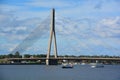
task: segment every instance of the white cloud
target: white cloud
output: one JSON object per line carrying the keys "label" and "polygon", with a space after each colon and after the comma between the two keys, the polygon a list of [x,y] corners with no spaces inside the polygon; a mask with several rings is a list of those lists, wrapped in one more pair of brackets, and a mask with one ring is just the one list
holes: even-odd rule
{"label": "white cloud", "polygon": [[[11,13],[9,15],[9,11],[3,11],[1,12],[0,13],[0,26],[1,24],[0,29],[0,35],[2,38],[0,40],[3,39],[4,39],[3,44],[1,44],[0,49],[1,51],[5,51],[2,53],[9,53],[14,50],[17,46],[17,45],[21,43],[22,39],[23,41],[28,35],[29,37],[30,32],[32,34],[31,32],[33,31],[34,36],[33,34],[32,38],[34,38],[38,37],[38,35],[41,36],[46,29],[45,25],[40,25],[41,20],[40,18],[36,18],[24,19],[20,20]],[[37,28],[37,33],[36,30],[34,31],[35,28]],[[7,44],[12,43],[9,45]],[[50,20],[48,19],[47,19],[45,20]],[[46,23],[46,21],[43,22]],[[39,28],[36,27],[40,26],[39,27]],[[29,41],[28,44],[30,44]],[[48,23],[47,25],[49,25]],[[37,35],[35,35],[36,33]],[[34,41],[33,42],[34,44]]]}
{"label": "white cloud", "polygon": [[[58,0],[50,0],[52,1],[46,0],[34,0],[25,4],[27,5],[35,7],[39,7],[50,8],[63,8],[68,7],[66,8],[71,7],[71,2],[70,1]],[[72,6],[76,5],[76,3],[72,3]]]}
{"label": "white cloud", "polygon": [[85,19],[75,20],[71,20],[68,18],[63,18],[57,17],[56,22],[56,30],[57,34],[63,35],[64,36],[65,35],[67,37],[76,36],[80,38],[87,38],[92,37],[93,31],[93,29],[91,25],[92,24],[90,19]]}
{"label": "white cloud", "polygon": [[0,5],[0,10],[3,11],[8,11],[12,12],[13,11],[20,10],[21,8],[21,7],[13,5],[1,4]]}
{"label": "white cloud", "polygon": [[115,38],[113,37],[119,38],[120,32],[120,17],[106,18],[99,21],[95,22],[90,19],[86,19],[74,20],[76,21],[65,18],[59,18],[59,16],[56,20],[56,30],[57,34],[58,34],[68,37],[76,36],[80,38],[103,38],[107,37],[112,38],[110,37]]}
{"label": "white cloud", "polygon": [[[23,6],[17,5],[8,5],[2,4],[1,6],[1,10],[11,11],[12,14],[13,12],[15,16],[21,18],[19,19],[23,19],[33,17],[41,17],[41,18],[46,16],[49,15],[50,11],[49,10],[54,7],[54,9],[55,7],[58,14],[70,17],[79,18],[89,17],[94,18],[98,18],[99,16],[99,18],[107,16],[114,15],[114,14],[118,15],[120,15],[115,13],[120,13],[120,9],[118,8],[119,6],[119,1],[117,2],[113,0],[109,1],[109,4],[107,0],[102,0],[94,1],[94,2],[90,0],[84,1],[79,0],[75,1],[69,0],[71,1],[63,0],[51,0],[53,1],[45,0],[30,0],[32,1],[28,1],[24,3],[18,3],[22,5]],[[97,7],[96,6],[101,8],[94,8]]]}
{"label": "white cloud", "polygon": [[104,19],[99,22],[98,23],[95,30],[96,30],[96,34],[97,34],[102,37],[120,37],[119,34],[120,36],[120,17],[113,17],[115,18],[110,18]]}
{"label": "white cloud", "polygon": [[18,26],[20,27],[16,27],[15,30],[24,30],[24,31],[28,29],[24,26]]}

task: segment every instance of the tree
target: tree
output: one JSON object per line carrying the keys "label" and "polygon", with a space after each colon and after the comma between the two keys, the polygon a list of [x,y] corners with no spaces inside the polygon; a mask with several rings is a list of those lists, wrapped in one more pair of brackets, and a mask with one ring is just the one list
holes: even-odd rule
{"label": "tree", "polygon": [[29,54],[24,54],[24,58],[30,58],[32,56]]}
{"label": "tree", "polygon": [[14,56],[15,55],[11,54],[6,55],[9,57],[7,58],[14,58]]}
{"label": "tree", "polygon": [[16,58],[21,58],[22,57],[18,51],[17,51],[14,56]]}

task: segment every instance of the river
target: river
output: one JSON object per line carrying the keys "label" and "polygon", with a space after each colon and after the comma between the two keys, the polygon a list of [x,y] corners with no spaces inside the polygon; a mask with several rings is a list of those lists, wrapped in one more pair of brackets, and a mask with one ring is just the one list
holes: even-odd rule
{"label": "river", "polygon": [[90,65],[77,65],[73,67],[75,68],[69,69],[63,69],[62,70],[61,65],[55,66],[37,65],[0,65],[0,80],[120,80],[120,65],[105,65],[105,67],[103,68],[91,68]]}

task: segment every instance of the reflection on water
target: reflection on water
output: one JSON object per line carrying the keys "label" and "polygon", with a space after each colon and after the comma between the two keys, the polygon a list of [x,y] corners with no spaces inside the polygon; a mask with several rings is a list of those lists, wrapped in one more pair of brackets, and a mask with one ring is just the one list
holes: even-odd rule
{"label": "reflection on water", "polygon": [[0,80],[120,80],[120,65],[105,65],[105,67],[103,68],[92,68],[88,65],[77,65],[73,67],[75,68],[69,69],[65,69],[61,68],[60,64],[59,66],[54,66],[38,65],[0,65]]}

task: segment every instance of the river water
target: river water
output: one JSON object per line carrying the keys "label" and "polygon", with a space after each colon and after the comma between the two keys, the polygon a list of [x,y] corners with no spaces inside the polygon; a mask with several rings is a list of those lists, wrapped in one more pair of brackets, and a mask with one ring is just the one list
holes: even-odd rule
{"label": "river water", "polygon": [[73,67],[75,68],[71,69],[62,69],[60,65],[58,66],[54,66],[38,65],[0,65],[0,80],[120,80],[120,65],[105,65],[105,67],[103,68],[91,68],[90,65],[77,65]]}

